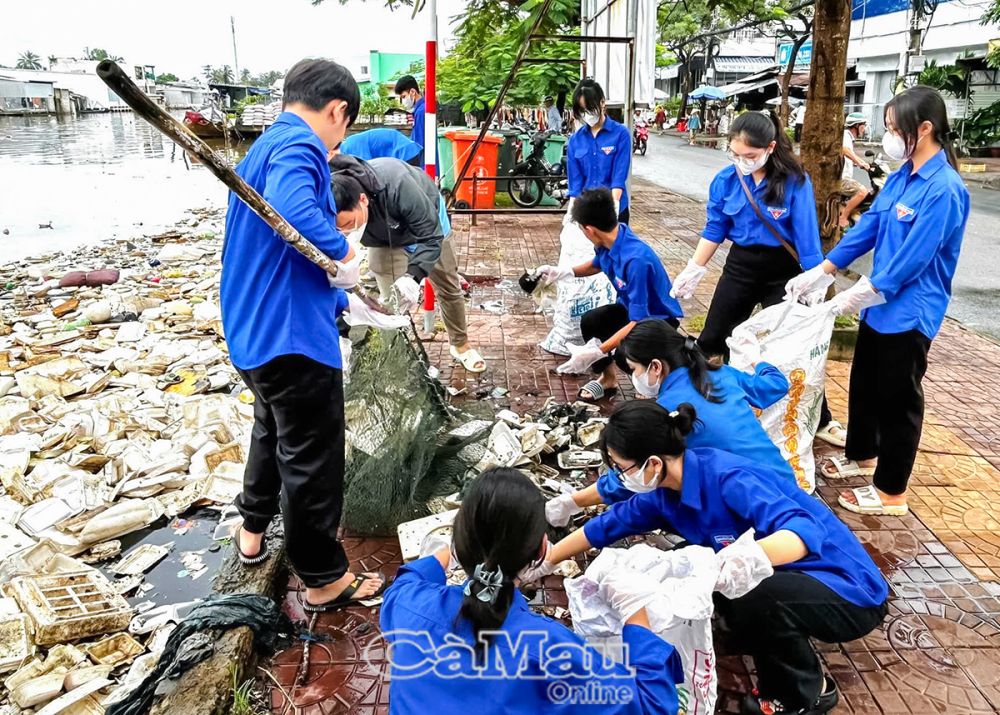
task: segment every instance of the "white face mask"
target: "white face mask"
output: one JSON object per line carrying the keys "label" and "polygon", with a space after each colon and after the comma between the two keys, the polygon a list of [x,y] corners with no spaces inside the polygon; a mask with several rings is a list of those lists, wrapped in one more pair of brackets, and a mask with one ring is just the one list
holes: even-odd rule
{"label": "white face mask", "polygon": [[365,219],[360,225],[356,224],[355,228],[346,233],[346,237],[349,242],[353,244],[358,244],[360,243],[365,232],[369,216],[367,207],[365,207]]}
{"label": "white face mask", "polygon": [[887,130],[883,136],[882,141],[883,150],[887,156],[894,160],[904,160],[907,156],[907,149],[905,140],[899,135],[893,132]]}
{"label": "white face mask", "polygon": [[654,398],[658,396],[661,384],[660,380],[652,384],[648,382],[651,364],[640,377],[634,370],[631,376],[632,383],[637,393],[646,398]]}
{"label": "white face mask", "polygon": [[766,152],[755,161],[751,161],[738,157],[733,159],[734,163],[741,174],[745,176],[749,175],[765,166],[771,154],[770,150]]}
{"label": "white face mask", "polygon": [[412,110],[415,105],[415,101],[412,96],[406,95],[402,100],[403,107],[408,111]]}
{"label": "white face mask", "polygon": [[659,478],[654,478],[650,484],[645,481],[645,469],[649,461],[648,457],[639,469],[629,471],[628,475],[624,472],[619,472],[623,484],[626,488],[635,493],[647,493],[652,491],[658,487]]}
{"label": "white face mask", "polygon": [[586,124],[590,127],[594,127],[599,123],[601,119],[601,115],[596,113],[588,112],[583,115],[582,120]]}

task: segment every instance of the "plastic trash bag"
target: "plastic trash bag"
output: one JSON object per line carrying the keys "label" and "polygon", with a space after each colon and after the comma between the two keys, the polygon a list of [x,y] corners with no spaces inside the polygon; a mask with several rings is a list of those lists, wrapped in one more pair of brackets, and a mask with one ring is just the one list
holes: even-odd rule
{"label": "plastic trash bag", "polygon": [[[609,280],[602,272],[594,276],[560,281],[557,287],[557,295],[553,312],[553,328],[540,344],[545,351],[559,355],[570,355],[566,343],[582,344],[584,340],[580,331],[580,320],[583,314],[595,308],[615,302],[617,295]],[[560,236],[561,251],[558,266],[563,267],[573,267],[594,259],[594,247],[575,223],[563,226]]]}
{"label": "plastic trash bag", "polygon": [[730,366],[740,370],[752,371],[752,360],[759,359],[778,367],[789,379],[789,394],[759,414],[760,423],[792,468],[799,486],[810,495],[815,489],[815,467],[812,445],[818,426],[825,383],[825,368],[837,310],[829,301],[812,307],[786,301],[760,311],[735,329],[727,342],[731,352]]}
{"label": "plastic trash bag", "polygon": [[599,592],[599,580],[610,571],[625,569],[662,579],[656,597],[646,609],[651,629],[676,649],[684,665],[685,680],[678,690],[682,710],[690,715],[706,715],[715,712],[718,682],[711,625],[713,610],[712,594],[719,575],[719,560],[711,548],[695,546],[665,552],[645,544],[638,544],[629,549],[604,548],[582,576],[564,581],[574,630],[607,657],[622,660],[621,621]]}

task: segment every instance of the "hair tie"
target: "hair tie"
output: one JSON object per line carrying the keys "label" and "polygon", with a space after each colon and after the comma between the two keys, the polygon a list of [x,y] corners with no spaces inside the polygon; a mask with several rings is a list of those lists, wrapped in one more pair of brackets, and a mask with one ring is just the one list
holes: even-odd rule
{"label": "hair tie", "polygon": [[471,596],[471,591],[472,581],[478,582],[483,588],[475,595],[480,601],[492,604],[496,602],[504,577],[499,565],[493,573],[485,569],[485,563],[480,563],[475,567],[473,578],[467,582],[463,592],[465,596]]}
{"label": "hair tie", "polygon": [[680,416],[679,415],[679,411],[675,410],[670,412],[668,416],[673,419],[675,419]]}
{"label": "hair tie", "polygon": [[685,339],[684,346],[685,350],[690,351],[694,351],[697,347],[697,343],[695,338],[691,336],[687,336]]}

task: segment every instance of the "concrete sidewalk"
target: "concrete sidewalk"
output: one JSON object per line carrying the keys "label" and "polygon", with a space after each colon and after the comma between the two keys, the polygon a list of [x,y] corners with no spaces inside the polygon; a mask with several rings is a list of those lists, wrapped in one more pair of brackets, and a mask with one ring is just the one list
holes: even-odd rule
{"label": "concrete sidewalk", "polygon": [[[911,514],[904,519],[852,515],[836,506],[836,495],[844,486],[860,486],[862,479],[828,484],[819,479],[818,493],[861,538],[892,585],[891,608],[883,627],[863,640],[841,646],[823,646],[823,659],[843,693],[837,713],[1000,713],[1000,401],[1000,346],[948,320],[932,348],[925,386],[928,416],[912,483]],[[523,412],[540,405],[549,395],[571,401],[581,380],[556,376],[552,369],[562,361],[536,347],[550,327],[516,287],[516,278],[527,268],[558,259],[558,217],[506,216],[481,218],[474,228],[465,217],[454,220],[461,270],[473,285],[469,333],[489,363],[487,372],[473,377],[451,363],[443,334],[425,344],[432,359],[441,367],[443,380],[467,393],[455,399],[471,399],[498,386],[510,391],[494,405]],[[361,656],[378,625],[377,609],[357,608],[319,618],[315,632],[333,638],[312,646],[307,674],[295,685],[303,662],[301,644],[278,655],[269,666],[275,681],[267,679],[274,713],[388,713],[388,685],[384,665],[364,661]],[[704,221],[704,205],[637,180],[632,207],[633,229],[654,247],[672,276],[684,268]],[[354,569],[394,571],[401,561],[396,540],[345,536]],[[735,712],[751,681],[749,658],[720,657],[720,712]],[[845,422],[849,364],[829,363],[828,392],[834,415]],[[721,271],[720,254],[686,310],[689,316],[704,315]],[[559,577],[550,577],[531,602],[537,606],[565,606]],[[285,608],[296,620],[305,620],[299,584],[291,582]],[[627,399],[633,394],[626,378],[620,384]]]}

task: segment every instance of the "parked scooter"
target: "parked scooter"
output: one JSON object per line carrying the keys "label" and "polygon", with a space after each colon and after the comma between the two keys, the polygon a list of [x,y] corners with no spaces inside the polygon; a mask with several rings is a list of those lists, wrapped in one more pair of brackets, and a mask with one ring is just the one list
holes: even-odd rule
{"label": "parked scooter", "polygon": [[565,145],[563,160],[553,164],[548,162],[544,155],[547,137],[553,132],[546,131],[534,134],[531,139],[531,151],[528,157],[514,166],[509,173],[511,178],[508,184],[508,192],[514,203],[521,207],[532,208],[538,205],[546,194],[563,205],[568,201],[568,184],[565,165]]}
{"label": "parked scooter", "polygon": [[644,156],[647,150],[648,138],[648,126],[644,124],[637,124],[633,130],[633,153],[637,152]]}
{"label": "parked scooter", "polygon": [[[863,213],[870,209],[875,199],[883,187],[891,169],[885,160],[883,154],[869,150],[864,153],[869,162],[869,168],[867,172],[871,186],[871,190],[868,195],[848,218],[849,226],[854,226],[861,217]],[[841,205],[846,204],[852,196],[847,192],[841,192]]]}

